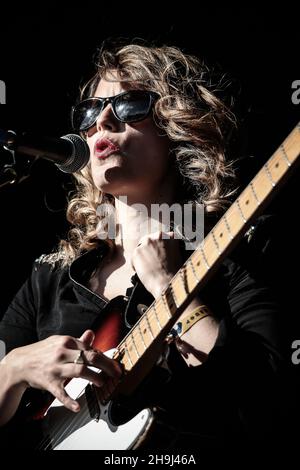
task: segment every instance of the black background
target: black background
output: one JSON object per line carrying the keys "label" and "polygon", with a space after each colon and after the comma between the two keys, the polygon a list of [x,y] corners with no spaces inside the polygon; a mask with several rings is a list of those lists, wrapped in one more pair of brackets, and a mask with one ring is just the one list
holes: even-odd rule
{"label": "black background", "polygon": [[[172,3],[115,3],[85,2],[78,5],[55,2],[33,6],[9,3],[1,13],[0,26],[0,79],[5,81],[7,90],[7,105],[0,105],[0,128],[35,132],[42,135],[58,136],[71,132],[69,117],[70,108],[77,96],[79,85],[92,73],[92,58],[97,46],[107,37],[141,38],[161,44],[175,45],[187,52],[203,57],[209,63],[219,65],[240,83],[242,110],[244,125],[235,156],[240,158],[240,171],[241,185],[245,185],[283,140],[299,120],[300,105],[292,104],[292,81],[300,79],[299,60],[299,15],[294,6],[284,5],[268,7],[256,6],[224,7],[209,7],[205,2],[187,1],[176,6]],[[1,229],[1,291],[0,306],[3,313],[11,298],[30,272],[32,261],[42,253],[49,252],[67,229],[64,212],[66,190],[70,189],[69,177],[62,174],[50,163],[44,161],[36,164],[29,179],[18,185],[0,189]],[[270,274],[287,312],[288,342],[300,339],[299,316],[299,239],[297,235],[299,207],[299,171],[296,171],[265,212],[276,215],[276,223],[272,225],[270,236],[275,242],[276,249],[272,252]],[[298,379],[298,367],[290,364],[292,378],[290,387],[294,392]],[[2,163],[8,158],[7,153],[0,150]]]}

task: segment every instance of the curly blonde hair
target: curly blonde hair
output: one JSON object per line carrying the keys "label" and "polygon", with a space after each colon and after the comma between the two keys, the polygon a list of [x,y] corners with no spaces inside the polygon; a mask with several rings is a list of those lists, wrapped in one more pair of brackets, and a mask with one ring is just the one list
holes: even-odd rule
{"label": "curly blonde hair", "polygon": [[[230,197],[233,192],[231,182],[234,175],[232,163],[225,160],[226,138],[235,124],[235,118],[229,107],[217,96],[221,83],[214,84],[208,67],[195,56],[185,54],[177,48],[168,46],[152,47],[136,44],[131,44],[113,49],[100,48],[96,62],[96,72],[81,91],[81,98],[93,96],[101,78],[110,79],[109,72],[115,70],[120,81],[124,81],[129,87],[153,91],[159,94],[160,98],[156,102],[153,109],[153,116],[157,125],[162,129],[170,139],[176,167],[182,183],[179,199],[181,203],[191,202],[203,204],[207,215],[219,214],[227,207]],[[105,215],[103,211],[100,217],[96,209],[103,204],[114,205],[114,197],[99,190],[94,185],[89,164],[76,174],[77,190],[68,204],[67,217],[72,226],[68,235],[68,240],[61,240],[59,250],[52,255],[52,259],[59,259],[63,265],[67,265],[84,251],[96,248],[100,242],[97,232]],[[114,246],[114,241],[108,237],[104,240],[111,250]]]}

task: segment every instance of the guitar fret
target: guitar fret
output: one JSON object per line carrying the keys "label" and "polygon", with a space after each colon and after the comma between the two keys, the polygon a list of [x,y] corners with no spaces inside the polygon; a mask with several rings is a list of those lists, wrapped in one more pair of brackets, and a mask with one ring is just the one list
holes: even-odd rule
{"label": "guitar fret", "polygon": [[217,241],[213,230],[211,230],[211,234],[212,236],[217,249],[218,253],[221,254],[221,251],[219,245]]}
{"label": "guitar fret", "polygon": [[275,187],[275,183],[272,178],[272,176],[268,167],[268,162],[266,162],[264,166],[265,169],[269,179],[272,185],[272,187]]}
{"label": "guitar fret", "polygon": [[256,192],[255,192],[253,183],[251,180],[250,185],[251,189],[254,196],[256,200],[258,205],[260,205],[260,201],[257,196]]}
{"label": "guitar fret", "polygon": [[139,332],[139,333],[142,339],[142,341],[144,345],[145,351],[147,348],[147,346],[144,339],[144,336],[141,329],[140,323],[139,321],[137,325]]}
{"label": "guitar fret", "polygon": [[231,230],[229,224],[227,220],[227,217],[225,213],[223,216],[223,220],[224,219],[227,230],[231,239],[232,240],[233,240],[233,236],[231,232]]}
{"label": "guitar fret", "polygon": [[245,218],[241,208],[240,205],[239,199],[237,199],[236,202],[238,208],[242,218],[245,224],[247,221]]}
{"label": "guitar fret", "polygon": [[210,267],[210,265],[209,265],[204,252],[202,245],[200,245],[199,248],[201,252],[202,256],[207,267],[208,270]]}
{"label": "guitar fret", "polygon": [[137,357],[140,358],[140,355],[137,347],[136,344],[133,333],[130,335],[130,337],[131,339],[135,349]]}
{"label": "guitar fret", "polygon": [[130,363],[131,367],[133,367],[133,363],[130,356],[129,351],[129,350],[126,343],[124,343],[124,347],[125,351]]}
{"label": "guitar fret", "polygon": [[177,308],[175,303],[174,300],[173,295],[171,289],[169,289],[169,288],[165,290],[163,295],[164,295],[165,300],[169,308],[169,310],[172,310],[175,306]]}
{"label": "guitar fret", "polygon": [[179,272],[179,273],[182,283],[184,287],[185,292],[188,294],[189,292],[186,280],[185,275],[182,268],[181,268]]}
{"label": "guitar fret", "polygon": [[145,316],[147,322],[151,337],[152,337],[153,340],[154,338],[154,337],[151,327],[147,313]]}
{"label": "guitar fret", "polygon": [[200,279],[197,274],[191,258],[189,258],[188,261],[192,269],[193,274],[197,282],[201,281],[200,280]]}
{"label": "guitar fret", "polygon": [[160,329],[162,329],[162,327],[160,323],[158,315],[156,309],[155,305],[154,303],[153,308],[155,315],[156,319]]}
{"label": "guitar fret", "polygon": [[289,160],[285,149],[283,144],[281,144],[280,147],[280,149],[288,166],[289,167],[291,166],[291,162]]}
{"label": "guitar fret", "polygon": [[170,284],[170,288],[172,295],[172,297],[174,301],[177,308],[178,308],[180,304],[178,303],[176,295],[174,290],[173,287],[172,283]]}
{"label": "guitar fret", "polygon": [[166,311],[169,319],[173,317],[172,316],[170,313],[169,308],[164,295],[161,296],[161,297],[163,301],[165,308]]}

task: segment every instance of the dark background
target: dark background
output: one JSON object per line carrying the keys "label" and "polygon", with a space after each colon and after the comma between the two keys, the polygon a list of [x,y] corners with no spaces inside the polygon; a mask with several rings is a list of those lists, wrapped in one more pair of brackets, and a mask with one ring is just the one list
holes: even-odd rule
{"label": "dark background", "polygon": [[[0,106],[0,128],[35,132],[42,135],[58,136],[71,132],[69,117],[70,108],[77,96],[79,85],[92,73],[92,58],[97,46],[107,37],[141,38],[161,44],[175,45],[187,52],[203,57],[209,64],[218,64],[233,77],[240,88],[240,113],[243,123],[233,156],[239,159],[239,171],[241,186],[245,185],[280,144],[298,121],[300,106],[292,103],[292,81],[300,79],[299,60],[299,15],[294,6],[284,5],[268,7],[257,6],[229,7],[208,7],[206,3],[194,1],[175,6],[170,2],[161,12],[162,3],[141,2],[136,6],[87,2],[82,6],[64,5],[57,2],[33,7],[10,2],[0,20],[0,79],[5,81],[7,89],[7,104]],[[30,178],[18,185],[0,189],[2,284],[0,306],[3,313],[11,298],[30,272],[33,260],[42,253],[49,252],[67,229],[65,218],[66,192],[71,188],[70,179],[61,173],[50,162],[40,161],[34,167]],[[266,227],[266,239],[270,241],[267,257],[270,278],[283,306],[286,316],[287,360],[290,371],[288,381],[291,393],[296,401],[299,373],[296,365],[292,365],[290,359],[292,340],[300,339],[298,286],[299,272],[299,239],[298,235],[299,171],[296,171],[264,213],[276,216]],[[2,162],[6,161],[8,154],[0,150]]]}

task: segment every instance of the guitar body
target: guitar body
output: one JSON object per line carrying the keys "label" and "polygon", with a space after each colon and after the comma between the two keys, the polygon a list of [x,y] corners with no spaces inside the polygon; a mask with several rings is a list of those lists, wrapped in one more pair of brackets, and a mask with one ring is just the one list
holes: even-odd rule
{"label": "guitar body", "polygon": [[[118,450],[133,449],[137,447],[144,441],[154,422],[154,416],[152,410],[148,408],[143,409],[127,422],[119,425],[114,423],[112,417],[112,409],[114,405],[112,401],[102,405],[97,399],[90,384],[85,379],[73,379],[65,388],[67,392],[72,398],[77,399],[80,404],[81,408],[80,412],[74,413],[66,408],[56,399],[48,409],[44,418],[43,423],[45,439],[41,444],[41,448],[56,450]],[[111,356],[112,352],[106,354]]]}
{"label": "guitar body", "polygon": [[[103,404],[98,397],[96,389],[86,379],[74,378],[65,385],[65,389],[69,396],[78,401],[80,405],[80,410],[77,414],[65,408],[56,398],[49,407],[49,403],[35,414],[35,419],[41,419],[44,438],[38,446],[39,450],[116,450],[135,449],[144,443],[153,427],[157,425],[153,410],[149,406],[144,408],[144,399],[141,404],[137,405],[136,397],[130,393],[125,406],[120,399]],[[122,322],[124,306],[118,303],[117,297],[108,304],[101,313],[101,319],[94,324],[95,337],[93,347],[104,352],[106,348],[111,348],[104,353],[109,357],[113,357],[118,351],[116,347],[124,333]],[[97,373],[101,373],[98,368],[89,367]]]}

